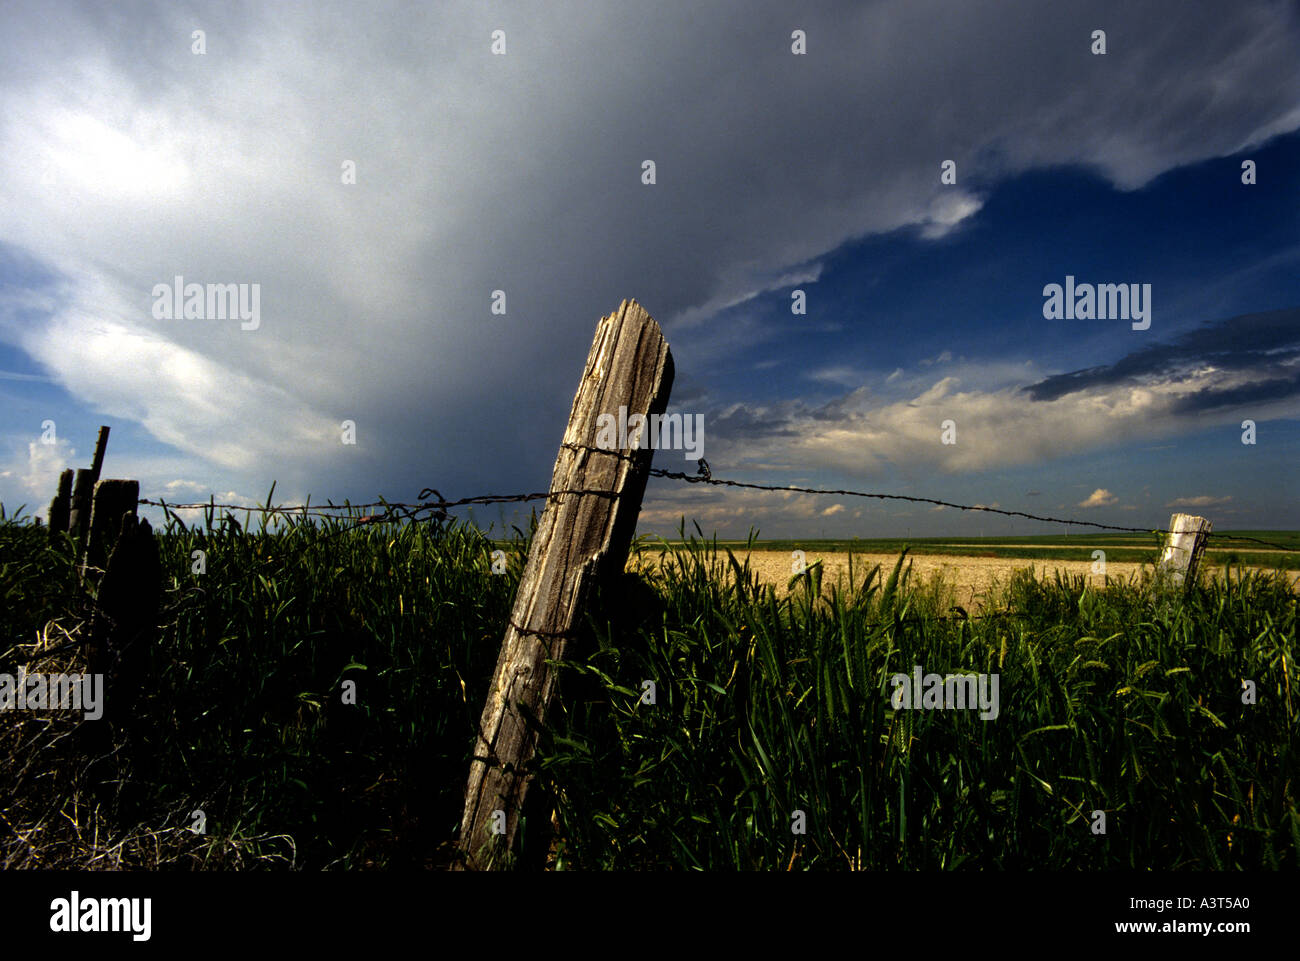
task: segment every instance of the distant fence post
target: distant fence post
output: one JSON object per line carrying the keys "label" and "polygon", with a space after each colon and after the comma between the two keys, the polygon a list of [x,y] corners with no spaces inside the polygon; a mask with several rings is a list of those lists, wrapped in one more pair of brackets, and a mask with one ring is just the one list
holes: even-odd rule
{"label": "distant fence post", "polygon": [[528,716],[543,724],[556,677],[548,659],[561,659],[568,640],[572,639],[597,579],[622,571],[633,536],[654,450],[649,442],[634,450],[595,450],[598,420],[603,413],[617,417],[621,406],[630,414],[663,414],[673,379],[673,360],[659,326],[634,300],[624,300],[617,311],[599,321],[554,470],[550,491],[595,492],[548,497],[519,585],[483,713],[467,784],[460,839],[466,866],[478,870],[498,865],[497,857],[511,850],[538,735]]}
{"label": "distant fence post", "polygon": [[1178,513],[1171,516],[1168,534],[1157,569],[1158,576],[1171,588],[1189,589],[1196,581],[1197,571],[1205,546],[1205,539],[1211,530],[1211,523],[1202,517]]}
{"label": "distant fence post", "polygon": [[106,450],[106,447],[110,430],[108,426],[104,425],[99,428],[96,445],[92,461],[91,471],[94,483],[99,481]]}
{"label": "distant fence post", "polygon": [[50,540],[54,541],[58,534],[67,532],[69,528],[69,517],[71,501],[72,483],[74,471],[70,468],[62,471],[56,495],[51,502],[48,512],[48,525]]}
{"label": "distant fence post", "polygon": [[61,499],[65,491],[65,479],[70,471],[64,471],[60,479],[59,491],[51,505],[51,538],[60,530],[67,530],[76,539],[78,555],[82,555],[85,549],[90,526],[91,504],[95,486],[100,476],[110,430],[109,426],[100,426],[91,469],[77,469],[69,500],[66,524],[58,528],[54,524],[56,509],[59,513],[58,519],[62,522],[63,503]]}
{"label": "distant fence post", "polygon": [[82,570],[83,576],[88,569],[104,569],[110,552],[120,534],[123,517],[129,516],[133,523],[136,518],[139,495],[139,482],[135,480],[105,479],[95,485],[86,554]]}
{"label": "distant fence post", "polygon": [[76,469],[69,514],[68,530],[78,545],[77,549],[80,556],[85,543],[88,526],[94,483],[91,469],[80,468]]}

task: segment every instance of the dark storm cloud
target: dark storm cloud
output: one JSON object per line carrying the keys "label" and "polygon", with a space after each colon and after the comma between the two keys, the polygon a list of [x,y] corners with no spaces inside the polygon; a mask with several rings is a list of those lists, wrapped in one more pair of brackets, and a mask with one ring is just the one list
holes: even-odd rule
{"label": "dark storm cloud", "polygon": [[1173,409],[1177,414],[1191,414],[1206,411],[1218,410],[1247,405],[1269,404],[1290,399],[1300,398],[1300,372],[1287,377],[1275,377],[1256,383],[1221,389],[1208,388],[1197,392],[1181,400]]}
{"label": "dark storm cloud", "polygon": [[1300,307],[1245,315],[1206,323],[1169,344],[1155,344],[1128,355],[1115,363],[1054,375],[1024,389],[1034,401],[1051,401],[1078,391],[1127,383],[1137,384],[1151,378],[1179,378],[1211,366],[1224,374],[1248,375],[1255,384],[1223,383],[1223,378],[1181,401],[1179,409],[1188,412],[1250,402],[1283,400],[1300,394],[1300,374],[1295,370],[1300,363]]}
{"label": "dark storm cloud", "polygon": [[[553,2],[539,5],[314,3],[300,5],[4,4],[0,26],[0,236],[66,279],[66,296],[40,325],[0,320],[0,337],[39,362],[80,404],[134,420],[213,479],[260,495],[273,472],[286,496],[343,490],[526,489],[551,465],[597,318],[634,296],[666,327],[683,384],[764,331],[714,324],[717,309],[769,288],[852,239],[913,226],[930,238],[979,213],[980,190],[1023,170],[1079,163],[1130,189],[1173,167],[1237,151],[1300,125],[1300,26],[1293,5],[1267,2],[1055,5],[1020,2],[633,3]],[[262,284],[268,316],[253,336],[207,324],[157,322],[147,314],[148,290],[174,275]],[[784,435],[787,421],[729,412],[718,418],[720,436]],[[941,186],[938,165],[950,157],[962,164],[961,187]],[[346,417],[359,425],[357,447],[340,446],[337,426]],[[506,57],[490,54],[489,33],[501,27],[509,38]],[[1107,29],[1109,54],[1090,55],[1091,32]],[[207,54],[190,54],[190,32],[207,30]],[[793,29],[807,31],[807,56],[790,54]],[[508,314],[488,312],[493,290],[507,291]],[[357,184],[340,184],[341,161],[357,162]],[[640,183],[643,160],[658,164],[655,186]],[[61,177],[53,191],[39,182],[50,163]]]}

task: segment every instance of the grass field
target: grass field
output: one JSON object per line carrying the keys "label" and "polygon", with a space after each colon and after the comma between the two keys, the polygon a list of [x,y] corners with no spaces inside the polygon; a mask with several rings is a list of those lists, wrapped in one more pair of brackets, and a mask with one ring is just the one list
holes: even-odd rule
{"label": "grass field", "polygon": [[[1082,578],[1015,575],[992,601],[1001,616],[970,620],[953,614],[952,584],[915,578],[904,555],[885,566],[855,567],[851,583],[829,586],[815,565],[777,595],[738,551],[693,537],[662,550],[643,549],[639,567],[590,602],[586,636],[561,671],[560,695],[541,745],[516,868],[667,869],[1294,869],[1300,866],[1297,759],[1296,596],[1284,578],[1235,568],[1177,599],[1140,580],[1091,588]],[[298,524],[276,533],[233,532],[208,525],[172,528],[159,538],[164,575],[160,636],[139,659],[138,697],[125,716],[108,689],[105,721],[86,721],[72,712],[0,711],[0,865],[6,868],[373,869],[449,865],[476,728],[528,542],[509,541],[504,574],[492,574],[493,542],[467,526],[375,525],[352,531]],[[79,588],[67,539],[49,547],[46,531],[0,521],[0,674],[77,672],[93,597]],[[927,672],[997,674],[1001,701],[996,718],[983,721],[972,711],[894,709],[890,679],[919,665]],[[344,681],[355,681],[356,705],[342,703]],[[193,550],[205,551],[206,571],[193,573]],[[645,703],[643,681],[655,681],[656,702]],[[201,809],[205,833],[190,830]]]}

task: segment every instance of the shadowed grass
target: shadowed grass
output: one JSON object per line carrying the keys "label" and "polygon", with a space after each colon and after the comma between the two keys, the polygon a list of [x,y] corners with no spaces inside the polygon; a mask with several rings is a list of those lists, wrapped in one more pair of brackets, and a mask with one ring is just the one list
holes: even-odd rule
{"label": "shadowed grass", "polygon": [[[262,534],[235,533],[209,516],[200,528],[173,521],[159,540],[164,582],[161,635],[140,666],[147,680],[131,724],[111,725],[112,756],[83,777],[90,758],[66,749],[48,712],[0,713],[0,762],[12,800],[1,813],[14,825],[58,822],[73,850],[76,831],[59,810],[98,810],[107,817],[100,833],[122,838],[191,822],[191,812],[204,811],[207,837],[173,835],[175,845],[246,843],[250,837],[291,836],[294,863],[307,867],[398,866],[427,860],[457,827],[472,736],[523,559],[516,549],[501,576],[491,574],[491,546],[477,530],[424,524],[377,524],[346,532],[338,523],[296,524]],[[0,524],[0,563],[6,564],[3,672],[85,670],[77,644],[51,661],[40,653],[83,635],[91,599],[78,589],[68,542],[49,547],[45,530]],[[21,828],[0,839],[0,863],[10,867],[35,864],[18,838]],[[236,867],[230,852],[211,854],[206,866]],[[171,863],[165,853],[150,853],[140,868]],[[344,682],[355,683],[355,705],[343,704]],[[102,722],[68,720],[66,725],[91,727]]]}

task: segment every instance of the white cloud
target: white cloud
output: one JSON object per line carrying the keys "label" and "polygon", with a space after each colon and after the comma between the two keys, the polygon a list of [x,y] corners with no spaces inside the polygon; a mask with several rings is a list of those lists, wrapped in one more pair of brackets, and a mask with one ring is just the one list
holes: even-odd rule
{"label": "white cloud", "polygon": [[1118,500],[1117,496],[1105,489],[1100,488],[1095,490],[1090,496],[1083,501],[1079,502],[1077,506],[1083,508],[1090,508],[1114,505]]}
{"label": "white cloud", "polygon": [[1199,496],[1177,498],[1169,502],[1164,506],[1173,508],[1182,507],[1200,508],[1223,505],[1233,501],[1232,496],[1219,496],[1201,495]]}
{"label": "white cloud", "polygon": [[810,371],[805,376],[815,381],[836,384],[843,386],[861,385],[865,375],[857,369],[846,365],[834,365]]}
{"label": "white cloud", "polygon": [[924,219],[921,231],[922,236],[928,239],[937,239],[945,236],[961,223],[979,211],[983,204],[982,200],[972,195],[956,190],[938,195],[934,198]]}
{"label": "white cloud", "polygon": [[767,491],[738,489],[699,491],[693,489],[693,484],[658,490],[648,494],[639,515],[639,526],[645,529],[676,530],[680,517],[686,516],[688,531],[692,519],[697,520],[703,529],[744,531],[756,523],[790,525],[807,530],[826,516],[825,497],[813,494],[785,491]]}
{"label": "white cloud", "polygon": [[919,361],[920,366],[927,367],[937,364],[945,364],[951,362],[952,358],[952,353],[948,350],[944,350],[939,354],[932,358],[923,359]]}
{"label": "white cloud", "polygon": [[162,485],[164,491],[169,494],[187,494],[208,493],[208,488],[204,485],[196,481],[176,479],[176,480],[169,481]]}
{"label": "white cloud", "polygon": [[[812,469],[827,469],[858,477],[878,476],[891,466],[953,474],[1047,462],[1129,442],[1182,434],[1191,429],[1239,423],[1235,409],[1201,413],[1189,420],[1180,405],[1200,391],[1236,384],[1237,376],[1203,371],[1196,374],[1151,377],[1138,384],[1106,385],[1067,394],[1054,400],[1032,401],[1018,386],[989,390],[963,390],[957,377],[944,377],[904,398],[887,403],[862,387],[814,412],[796,405],[746,408],[747,422],[764,426],[764,431],[709,440],[719,459],[739,463],[778,460],[781,456]],[[1293,399],[1270,405],[1256,405],[1257,417],[1300,416],[1300,405]],[[949,419],[956,423],[956,444],[942,444],[942,423]]]}
{"label": "white cloud", "polygon": [[73,465],[76,455],[75,449],[64,438],[58,437],[52,444],[36,441],[27,443],[27,461],[16,471],[8,472],[17,475],[23,492],[31,498],[31,509],[43,516],[45,508],[57,492],[59,477],[63,470]]}

